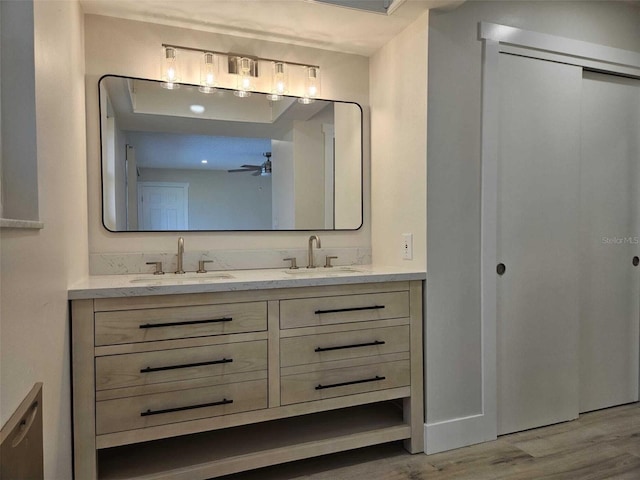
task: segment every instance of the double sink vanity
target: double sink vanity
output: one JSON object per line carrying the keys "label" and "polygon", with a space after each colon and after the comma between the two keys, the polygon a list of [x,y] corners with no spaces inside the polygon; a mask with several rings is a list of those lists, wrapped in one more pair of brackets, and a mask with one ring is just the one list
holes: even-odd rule
{"label": "double sink vanity", "polygon": [[202,273],[93,276],[69,291],[72,313],[72,358],[75,479],[205,479],[260,467],[402,439],[408,452],[423,452],[422,284],[425,272],[361,265],[347,267],[216,271]]}
{"label": "double sink vanity", "polygon": [[[105,275],[93,276],[69,290],[71,304],[74,472],[76,479],[202,479],[401,439],[410,453],[423,452],[422,285],[425,271],[359,265],[368,261],[357,249],[326,249],[317,261],[313,249],[322,247],[316,234],[308,240],[308,251],[248,251],[202,252],[185,257],[183,238],[178,241],[178,254],[133,254],[124,261],[116,254],[99,257]],[[358,230],[363,223],[363,110],[357,103],[316,99],[308,103],[287,95],[276,102],[264,93],[253,92],[250,98],[240,98],[222,87],[213,95],[204,95],[197,85],[183,84],[179,90],[167,89],[157,80],[105,75],[99,81],[101,153],[114,152],[121,139],[126,137],[126,152],[102,155],[103,226],[113,232],[197,231],[261,231]],[[177,159],[201,158],[201,151],[209,152],[207,159],[192,166]],[[168,207],[157,199],[165,197],[174,199]],[[193,103],[204,111],[188,114]],[[307,265],[295,265],[306,254]]]}

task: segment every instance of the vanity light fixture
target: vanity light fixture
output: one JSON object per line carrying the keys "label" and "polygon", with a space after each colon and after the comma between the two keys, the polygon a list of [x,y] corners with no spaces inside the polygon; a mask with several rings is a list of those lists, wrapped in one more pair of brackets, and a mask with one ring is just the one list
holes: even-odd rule
{"label": "vanity light fixture", "polygon": [[163,45],[162,70],[161,76],[163,83],[160,85],[164,88],[172,90],[180,88],[180,79],[177,61],[177,49],[172,46]]}
{"label": "vanity light fixture", "polygon": [[202,56],[200,75],[200,85],[198,90],[203,93],[213,93],[216,91],[218,67],[217,59],[215,54],[211,52],[204,52]]}
{"label": "vanity light fixture", "polygon": [[[295,89],[294,95],[301,95],[300,102],[306,104],[313,103],[320,93],[319,66],[251,56],[242,54],[225,53],[211,50],[205,50],[197,48],[163,44],[162,71],[162,87],[170,89],[178,89],[181,79],[179,75],[177,60],[178,50],[191,51],[201,53],[200,75],[198,90],[204,93],[214,93],[220,82],[219,73],[221,63],[228,63],[228,75],[236,75],[236,89],[233,94],[239,97],[249,97],[255,87],[254,82],[259,76],[259,64],[268,62],[272,65],[271,74],[272,78],[268,99],[276,102],[293,90],[289,80],[289,69],[293,66],[298,66],[304,68],[303,86]],[[294,76],[297,84],[299,76],[296,72]],[[223,62],[221,57],[226,57],[227,61]]]}
{"label": "vanity light fixture", "polygon": [[271,93],[267,95],[267,98],[272,101],[278,101],[282,99],[282,97],[288,93],[288,67],[286,63],[282,62],[272,62],[272,82]]}

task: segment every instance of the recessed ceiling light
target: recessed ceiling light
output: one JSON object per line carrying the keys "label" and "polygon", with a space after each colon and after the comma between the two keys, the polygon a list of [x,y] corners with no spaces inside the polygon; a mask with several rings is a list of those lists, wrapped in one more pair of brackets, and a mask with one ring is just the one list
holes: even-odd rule
{"label": "recessed ceiling light", "polygon": [[208,162],[208,160],[204,159],[202,160],[201,161],[202,164],[207,164]]}
{"label": "recessed ceiling light", "polygon": [[191,105],[190,108],[190,110],[194,113],[200,114],[204,112],[205,110],[204,106],[200,105]]}

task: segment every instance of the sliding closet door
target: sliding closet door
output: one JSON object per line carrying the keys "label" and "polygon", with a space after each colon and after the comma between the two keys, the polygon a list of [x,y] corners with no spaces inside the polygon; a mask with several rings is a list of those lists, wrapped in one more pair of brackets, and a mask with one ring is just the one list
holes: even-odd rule
{"label": "sliding closet door", "polygon": [[585,72],[582,93],[581,227],[581,250],[580,399],[580,412],[622,404],[638,400],[638,392],[640,293],[640,266],[634,266],[634,256],[640,256],[640,233],[638,229],[638,191],[640,152],[640,81],[609,75]]}
{"label": "sliding closet door", "polygon": [[497,321],[498,433],[503,434],[572,419],[578,416],[578,379],[579,215],[580,96],[582,72],[578,67],[504,54],[500,54],[500,126],[498,182],[497,283]]}

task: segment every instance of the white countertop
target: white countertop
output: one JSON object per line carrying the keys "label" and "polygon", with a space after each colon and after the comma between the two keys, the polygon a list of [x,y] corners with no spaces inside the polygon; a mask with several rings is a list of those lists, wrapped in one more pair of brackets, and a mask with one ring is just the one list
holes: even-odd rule
{"label": "white countertop", "polygon": [[301,268],[297,270],[277,269],[214,271],[199,275],[188,273],[183,276],[170,273],[160,276],[149,274],[90,276],[72,286],[67,294],[71,300],[101,298],[217,292],[266,289],[383,282],[395,281],[426,280],[425,270],[369,265],[354,265],[326,269],[321,267],[311,270]]}

